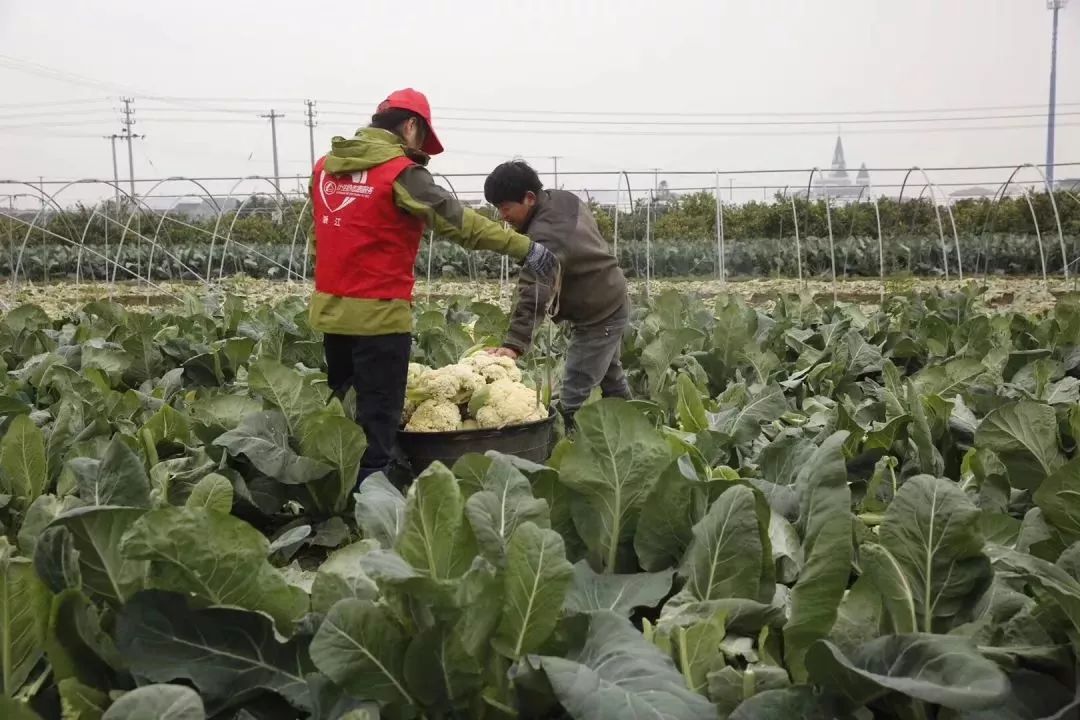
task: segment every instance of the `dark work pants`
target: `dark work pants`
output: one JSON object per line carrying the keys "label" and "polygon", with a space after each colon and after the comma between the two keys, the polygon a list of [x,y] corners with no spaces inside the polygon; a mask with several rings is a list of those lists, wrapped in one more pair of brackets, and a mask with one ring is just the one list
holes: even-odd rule
{"label": "dark work pants", "polygon": [[396,445],[396,435],[400,425],[405,396],[411,347],[411,334],[404,333],[370,336],[324,334],[324,349],[328,371],[328,384],[336,396],[343,398],[350,386],[356,391],[356,420],[364,432],[367,444],[357,482],[376,472],[389,472]]}
{"label": "dark work pants", "polygon": [[603,321],[589,325],[575,325],[572,329],[565,364],[564,376],[560,392],[560,410],[567,428],[573,428],[573,417],[596,387],[600,387],[603,397],[631,398],[629,386],[621,364],[622,337],[629,320],[629,307],[628,302]]}

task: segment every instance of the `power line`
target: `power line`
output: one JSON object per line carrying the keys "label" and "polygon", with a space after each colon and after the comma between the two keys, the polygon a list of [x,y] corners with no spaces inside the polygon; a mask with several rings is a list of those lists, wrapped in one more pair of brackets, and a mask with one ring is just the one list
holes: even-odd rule
{"label": "power line", "polygon": [[[957,108],[885,109],[865,110],[795,111],[740,111],[718,112],[658,111],[617,111],[581,110],[525,109],[490,108],[439,106],[434,109],[440,112],[474,112],[502,114],[597,116],[676,117],[782,117],[817,116],[885,115],[892,114],[900,115],[934,113],[980,112],[1034,109],[1045,107],[1041,104],[1015,105],[977,106]],[[363,103],[352,101],[323,100],[324,105],[333,105],[367,107],[373,107],[378,103]],[[1059,103],[1060,106],[1079,106],[1080,102]]]}
{"label": "power line", "polygon": [[[591,125],[595,126],[614,125],[637,126],[715,126],[719,127],[758,126],[801,126],[834,125],[838,123],[835,119],[825,120],[766,120],[720,121],[646,120],[592,120],[501,118],[479,117],[443,117],[442,121],[457,122],[507,123],[550,125]],[[1045,112],[1038,113],[1002,115],[983,115],[945,118],[913,118],[850,120],[843,123],[848,125],[882,124],[931,123],[1044,118]],[[1080,115],[1080,111],[1059,113],[1059,115]],[[346,113],[329,111],[325,115],[349,115]]]}

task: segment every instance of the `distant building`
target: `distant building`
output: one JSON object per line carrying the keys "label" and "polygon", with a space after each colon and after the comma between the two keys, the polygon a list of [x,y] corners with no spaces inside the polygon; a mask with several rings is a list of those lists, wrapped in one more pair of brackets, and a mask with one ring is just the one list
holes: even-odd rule
{"label": "distant building", "polygon": [[861,164],[860,168],[853,181],[848,169],[841,137],[837,136],[830,171],[815,174],[811,193],[814,198],[819,199],[827,197],[843,202],[854,201],[867,194],[871,185],[871,179],[870,174],[865,163]]}

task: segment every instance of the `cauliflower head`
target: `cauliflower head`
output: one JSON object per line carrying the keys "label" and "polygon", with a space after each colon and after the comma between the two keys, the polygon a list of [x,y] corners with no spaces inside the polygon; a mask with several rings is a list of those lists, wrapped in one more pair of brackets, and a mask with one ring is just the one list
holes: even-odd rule
{"label": "cauliflower head", "polygon": [[416,385],[422,376],[431,371],[431,368],[423,364],[410,362],[408,366],[408,371],[407,386],[412,387]]}
{"label": "cauliflower head", "polygon": [[547,410],[537,399],[536,391],[520,383],[507,379],[501,379],[495,381],[475,394],[469,408],[470,413],[482,429],[496,429],[512,425],[518,425],[545,419],[548,415]]}
{"label": "cauliflower head", "polygon": [[417,380],[409,394],[416,400],[425,400],[430,399],[450,401],[454,404],[464,404],[469,402],[474,392],[486,384],[485,380],[470,367],[462,364],[452,364],[423,373]]}
{"label": "cauliflower head", "polygon": [[405,428],[406,431],[415,432],[433,432],[452,431],[460,429],[462,423],[459,408],[454,404],[444,399],[430,399],[420,403],[412,414]]}
{"label": "cauliflower head", "polygon": [[464,359],[462,364],[467,365],[484,378],[486,382],[490,383],[503,379],[519,382],[522,380],[522,373],[514,360],[508,357],[494,356],[482,351]]}

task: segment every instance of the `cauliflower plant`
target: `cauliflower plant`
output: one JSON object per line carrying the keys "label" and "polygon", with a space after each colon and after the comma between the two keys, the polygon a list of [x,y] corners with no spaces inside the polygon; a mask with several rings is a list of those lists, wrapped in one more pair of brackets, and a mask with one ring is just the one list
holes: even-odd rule
{"label": "cauliflower plant", "polygon": [[469,407],[469,413],[477,422],[480,427],[486,429],[494,429],[542,420],[548,416],[546,408],[537,400],[536,391],[510,379],[501,379],[495,381],[481,390],[475,393]]}
{"label": "cauliflower plant", "polygon": [[454,404],[465,404],[469,402],[474,392],[486,384],[484,378],[467,366],[460,364],[452,364],[423,373],[409,390],[409,395],[415,400],[438,399],[452,402]]}
{"label": "cauliflower plant", "polygon": [[522,381],[522,374],[520,369],[512,358],[492,355],[482,351],[465,358],[461,364],[468,366],[484,378],[486,382],[491,383],[501,379],[507,379],[517,382]]}
{"label": "cauliflower plant", "polygon": [[412,414],[405,428],[406,431],[415,432],[434,432],[451,431],[460,429],[462,424],[460,411],[457,405],[445,399],[429,399],[420,403]]}

